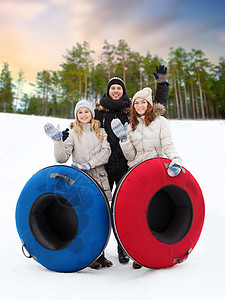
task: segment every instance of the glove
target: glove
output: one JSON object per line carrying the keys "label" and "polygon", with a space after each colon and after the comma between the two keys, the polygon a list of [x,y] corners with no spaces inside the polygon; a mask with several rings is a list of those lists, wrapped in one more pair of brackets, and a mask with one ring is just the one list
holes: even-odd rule
{"label": "glove", "polygon": [[69,134],[69,130],[67,127],[66,130],[62,131],[62,138],[63,142],[68,138]]}
{"label": "glove", "polygon": [[71,166],[78,169],[85,171],[87,171],[91,169],[91,165],[87,162],[88,163],[77,164],[79,163],[72,163]]}
{"label": "glove", "polygon": [[62,138],[62,133],[59,128],[59,126],[58,124],[56,129],[51,123],[46,123],[48,124],[45,124],[44,128],[46,135],[47,135],[54,141],[60,141]]}
{"label": "glove", "polygon": [[121,140],[119,141],[123,141],[127,139],[128,129],[127,131],[128,124],[127,122],[123,125],[121,121],[117,118],[118,119],[113,119],[111,123],[111,126],[112,130],[116,136]]}
{"label": "glove", "polygon": [[168,175],[172,177],[173,177],[177,176],[180,172],[182,168],[182,161],[180,157],[177,157],[172,160],[172,161],[169,165],[169,166],[167,170]]}
{"label": "glove", "polygon": [[181,169],[182,165],[182,161],[180,157],[177,157],[173,159],[169,165],[169,167],[175,166],[176,167],[180,167]]}
{"label": "glove", "polygon": [[167,67],[164,68],[164,65],[163,65],[158,66],[160,67],[156,66],[156,73],[153,73],[154,76],[157,81],[157,83],[161,84],[165,84],[166,83],[166,79]]}

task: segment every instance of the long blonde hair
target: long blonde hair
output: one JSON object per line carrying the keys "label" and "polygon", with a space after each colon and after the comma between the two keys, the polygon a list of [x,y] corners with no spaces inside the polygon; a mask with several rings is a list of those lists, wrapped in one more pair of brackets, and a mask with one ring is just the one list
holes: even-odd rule
{"label": "long blonde hair", "polygon": [[[83,131],[83,123],[81,123],[76,117],[75,121],[70,124],[70,128],[72,129],[73,128],[75,133],[77,136],[79,141],[81,142]],[[97,137],[102,142],[104,138],[100,131],[100,121],[96,120],[93,118],[92,117],[90,124],[91,122],[91,131],[94,132]]]}

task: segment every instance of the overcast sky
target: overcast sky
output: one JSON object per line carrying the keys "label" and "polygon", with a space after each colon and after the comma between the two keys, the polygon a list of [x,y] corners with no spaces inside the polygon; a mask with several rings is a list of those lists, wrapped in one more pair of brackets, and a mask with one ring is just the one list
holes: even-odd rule
{"label": "overcast sky", "polygon": [[182,46],[187,52],[193,48],[203,50],[209,60],[214,63],[218,63],[220,55],[225,57],[225,0],[219,0],[117,0],[0,0],[0,64],[7,61],[14,78],[21,68],[27,81],[34,82],[38,71],[45,69],[52,70],[58,70],[67,49],[71,50],[76,43],[86,41],[90,44],[90,48],[96,51],[96,57],[101,51],[105,38],[111,44],[117,45],[120,39],[125,39],[132,51],[136,51],[143,55],[149,50],[152,55],[158,54],[163,59],[167,60],[170,47]]}

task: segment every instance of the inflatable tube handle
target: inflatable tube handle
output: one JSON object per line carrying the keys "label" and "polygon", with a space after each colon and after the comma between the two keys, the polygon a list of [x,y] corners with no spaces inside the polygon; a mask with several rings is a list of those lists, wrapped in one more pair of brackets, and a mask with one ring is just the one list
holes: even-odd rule
{"label": "inflatable tube handle", "polygon": [[50,178],[54,178],[61,177],[65,179],[70,185],[73,185],[75,181],[69,177],[68,177],[64,175],[62,175],[58,173],[51,173],[50,176]]}
{"label": "inflatable tube handle", "polygon": [[[164,164],[166,168],[167,170],[168,168],[170,164],[171,163],[166,163]],[[181,171],[184,173],[186,173],[185,169],[182,167],[181,166]]]}
{"label": "inflatable tube handle", "polygon": [[24,249],[25,247],[24,241],[21,239],[22,245],[22,252],[26,258],[34,258],[36,261],[37,259],[34,255],[30,254],[28,255],[26,254]]}
{"label": "inflatable tube handle", "polygon": [[174,259],[173,263],[180,263],[178,264],[185,262],[183,261],[187,260],[188,257],[192,250],[192,249],[191,247],[188,251],[183,257]]}

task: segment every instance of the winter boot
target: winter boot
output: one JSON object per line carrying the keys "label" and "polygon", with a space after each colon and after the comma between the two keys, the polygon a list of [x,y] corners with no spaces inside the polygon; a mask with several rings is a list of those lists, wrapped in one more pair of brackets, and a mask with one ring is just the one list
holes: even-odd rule
{"label": "winter boot", "polygon": [[128,256],[124,251],[120,245],[118,243],[118,254],[119,262],[123,264],[125,264],[129,262],[129,258]]}
{"label": "winter boot", "polygon": [[109,267],[113,265],[113,263],[109,260],[105,258],[104,253],[103,251],[103,253],[97,260],[98,263],[103,267]]}
{"label": "winter boot", "polygon": [[93,269],[98,269],[100,266],[100,264],[97,260],[95,261],[88,266]]}
{"label": "winter boot", "polygon": [[134,269],[138,269],[142,268],[142,266],[136,262],[133,262],[132,266]]}

